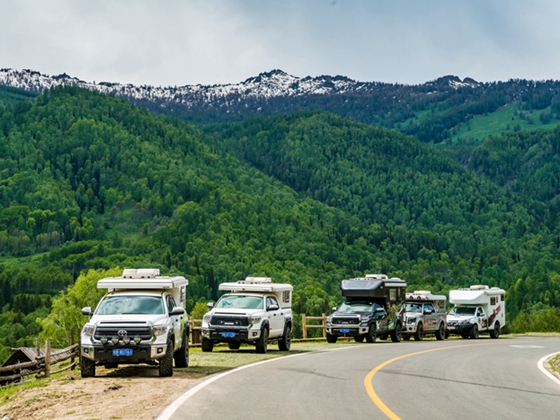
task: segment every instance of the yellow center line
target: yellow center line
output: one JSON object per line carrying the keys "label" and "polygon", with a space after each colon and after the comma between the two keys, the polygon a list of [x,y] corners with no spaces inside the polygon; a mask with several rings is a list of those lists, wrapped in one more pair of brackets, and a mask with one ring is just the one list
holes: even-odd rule
{"label": "yellow center line", "polygon": [[388,417],[392,420],[402,420],[393,411],[388,408],[378,396],[373,388],[372,381],[375,374],[386,366],[396,361],[406,358],[436,351],[450,349],[454,349],[464,347],[487,345],[491,343],[482,343],[478,344],[468,344],[438,348],[420,351],[399,356],[384,362],[376,367],[368,373],[364,380],[364,385],[369,396],[376,406]]}

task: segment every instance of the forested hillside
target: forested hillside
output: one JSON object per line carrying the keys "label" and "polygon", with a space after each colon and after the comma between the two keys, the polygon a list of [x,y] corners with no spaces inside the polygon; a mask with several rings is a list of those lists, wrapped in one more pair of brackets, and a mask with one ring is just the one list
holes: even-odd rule
{"label": "forested hillside", "polygon": [[69,87],[55,89],[31,102],[0,108],[0,277],[2,308],[0,319],[0,358],[6,358],[8,347],[32,345],[39,328],[35,320],[48,314],[52,296],[75,280],[79,273],[91,268],[158,267],[165,273],[180,273],[189,278],[189,310],[195,303],[217,298],[217,284],[254,275],[271,276],[277,281],[287,281],[295,285],[294,311],[314,315],[329,311],[339,298],[340,279],[377,271],[404,278],[412,289],[425,288],[444,293],[453,287],[479,283],[508,288],[508,314],[512,320],[522,310],[525,324],[560,304],[557,216],[547,204],[501,187],[468,171],[433,148],[401,133],[376,128],[331,114],[310,112],[213,127],[207,135],[177,120],[148,113],[116,98]]}

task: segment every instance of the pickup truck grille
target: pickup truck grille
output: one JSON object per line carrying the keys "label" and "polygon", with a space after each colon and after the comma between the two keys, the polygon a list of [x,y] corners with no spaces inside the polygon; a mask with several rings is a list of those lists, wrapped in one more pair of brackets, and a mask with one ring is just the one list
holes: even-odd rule
{"label": "pickup truck grille", "polygon": [[238,327],[249,326],[249,318],[246,316],[224,315],[213,315],[210,322],[211,325],[228,327],[229,326]]}
{"label": "pickup truck grille", "polygon": [[125,330],[127,335],[131,338],[138,336],[143,340],[150,340],[152,336],[151,328],[143,322],[141,323],[102,323],[98,324],[94,335],[95,339],[99,339],[104,336],[110,338],[114,336],[118,336],[118,332],[121,330]]}
{"label": "pickup truck grille", "polygon": [[359,318],[355,317],[333,317],[332,322],[334,324],[350,324],[355,325],[359,324]]}

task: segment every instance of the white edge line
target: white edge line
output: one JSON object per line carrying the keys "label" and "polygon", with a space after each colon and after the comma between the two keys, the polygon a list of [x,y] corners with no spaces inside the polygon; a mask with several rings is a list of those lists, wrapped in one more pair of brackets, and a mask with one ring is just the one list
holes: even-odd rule
{"label": "white edge line", "polygon": [[[317,352],[305,352],[296,354],[273,358],[238,367],[236,368],[211,377],[190,389],[175,400],[159,415],[154,420],[169,420],[171,417],[180,406],[199,391],[215,381],[235,372],[248,368],[270,362],[287,359],[288,358],[312,354]],[[359,347],[357,346],[349,346],[347,347],[340,347],[326,350],[331,351]]]}
{"label": "white edge line", "polygon": [[555,382],[560,385],[560,381],[557,377],[552,374],[544,367],[544,363],[550,358],[558,354],[560,354],[560,352],[556,352],[543,357],[538,362],[538,368],[546,375]]}

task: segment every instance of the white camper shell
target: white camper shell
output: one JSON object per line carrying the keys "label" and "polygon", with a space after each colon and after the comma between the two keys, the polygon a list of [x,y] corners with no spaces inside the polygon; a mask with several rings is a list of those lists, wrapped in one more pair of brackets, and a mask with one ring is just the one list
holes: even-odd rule
{"label": "white camper shell", "polygon": [[450,291],[449,296],[449,300],[454,306],[447,316],[447,334],[458,334],[465,338],[478,338],[479,332],[488,332],[492,338],[498,338],[501,329],[506,325],[505,312],[505,290],[495,287],[490,288],[485,285],[475,285],[468,288],[464,288]]}
{"label": "white camper shell", "polygon": [[98,281],[97,288],[109,290],[98,304],[94,312],[91,307],[84,307],[81,313],[90,317],[81,332],[81,359],[80,364],[82,377],[95,376],[95,365],[103,365],[108,368],[114,368],[121,364],[131,364],[146,363],[159,365],[159,376],[172,376],[174,361],[176,367],[187,367],[189,360],[189,327],[186,309],[186,288],[189,280],[181,276],[160,276],[160,269],[125,269],[120,277],[106,278]]}
{"label": "white camper shell", "polygon": [[273,283],[271,278],[265,277],[248,277],[238,282],[228,282],[219,284],[219,290],[228,292],[221,296],[215,304],[209,303],[210,311],[205,314],[202,321],[202,339],[201,346],[203,352],[211,352],[216,343],[226,342],[231,350],[239,350],[241,343],[254,344],[258,353],[266,353],[269,341],[278,341],[279,350],[289,351],[291,345],[292,315],[291,307],[293,286],[289,284]]}

